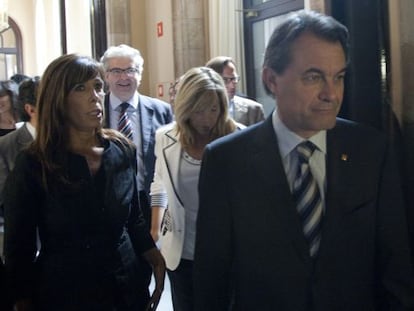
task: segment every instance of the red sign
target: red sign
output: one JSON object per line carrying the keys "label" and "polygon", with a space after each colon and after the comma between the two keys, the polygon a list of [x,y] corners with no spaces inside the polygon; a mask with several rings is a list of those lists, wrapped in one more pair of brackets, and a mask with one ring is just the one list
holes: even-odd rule
{"label": "red sign", "polygon": [[158,37],[162,37],[163,35],[163,24],[162,22],[158,22],[157,25],[157,35]]}
{"label": "red sign", "polygon": [[164,88],[163,84],[159,84],[158,87],[158,95],[159,97],[163,97],[164,95]]}

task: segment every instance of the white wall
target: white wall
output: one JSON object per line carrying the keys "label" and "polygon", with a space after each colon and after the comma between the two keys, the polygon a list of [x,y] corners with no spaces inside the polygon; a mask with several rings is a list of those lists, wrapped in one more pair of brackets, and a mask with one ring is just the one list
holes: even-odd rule
{"label": "white wall", "polygon": [[[9,0],[9,15],[17,24],[22,34],[22,38],[24,70],[24,74],[29,75],[41,75],[50,62],[62,54],[61,49],[60,24],[59,1],[55,0]],[[89,13],[89,1],[85,0],[67,0],[66,5],[67,13],[66,17],[67,23],[67,44],[68,52],[76,52],[84,54],[91,55],[91,37]]]}
{"label": "white wall", "polygon": [[[89,0],[66,0],[66,23],[67,45],[67,53],[79,53],[85,55],[92,56],[91,32],[90,11],[89,5],[90,6]],[[51,1],[57,1],[55,0],[48,0]]]}
{"label": "white wall", "polygon": [[[147,40],[147,51],[148,55],[144,55],[145,60],[144,71],[149,72],[149,87],[150,95],[164,100],[168,102],[169,98],[168,94],[168,90],[170,83],[175,81],[174,70],[173,43],[173,36],[171,0],[146,0],[146,18]],[[160,37],[157,36],[157,24],[161,22],[163,26],[163,35]],[[163,96],[159,96],[157,88],[161,86],[163,89]]]}

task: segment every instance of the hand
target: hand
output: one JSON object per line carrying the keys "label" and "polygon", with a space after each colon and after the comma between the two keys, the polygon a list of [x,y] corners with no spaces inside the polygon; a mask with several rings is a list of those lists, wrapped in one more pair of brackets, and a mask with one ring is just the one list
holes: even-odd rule
{"label": "hand", "polygon": [[30,311],[34,310],[32,303],[33,302],[29,299],[23,299],[16,302],[13,310],[16,311]]}
{"label": "hand", "polygon": [[146,309],[149,311],[156,310],[158,306],[164,288],[164,284],[166,269],[165,261],[161,254],[157,248],[152,248],[144,253],[143,256],[148,262],[152,266],[153,270],[155,283],[155,287],[150,299],[149,303]]}

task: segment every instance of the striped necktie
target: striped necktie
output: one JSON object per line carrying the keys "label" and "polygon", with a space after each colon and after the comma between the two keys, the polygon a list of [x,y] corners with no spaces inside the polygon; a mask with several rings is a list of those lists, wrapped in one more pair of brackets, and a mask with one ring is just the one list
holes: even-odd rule
{"label": "striped necktie", "polygon": [[301,220],[305,237],[309,245],[310,256],[315,257],[319,248],[321,233],[322,201],[318,185],[310,170],[309,160],[317,146],[307,140],[306,142],[300,143],[296,148],[298,156],[298,166],[293,188],[293,196],[297,206],[297,210]]}
{"label": "striped necktie", "polygon": [[127,110],[129,106],[129,103],[125,102],[124,102],[120,105],[121,109],[118,122],[118,131],[120,132],[126,137],[131,140],[132,140],[133,136],[132,125],[128,115]]}

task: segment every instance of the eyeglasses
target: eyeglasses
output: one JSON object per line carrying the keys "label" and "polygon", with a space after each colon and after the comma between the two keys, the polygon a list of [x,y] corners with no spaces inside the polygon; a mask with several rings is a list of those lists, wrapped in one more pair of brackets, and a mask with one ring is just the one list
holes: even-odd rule
{"label": "eyeglasses", "polygon": [[117,68],[111,68],[113,69],[109,69],[106,71],[112,74],[116,77],[120,77],[123,73],[124,74],[129,77],[131,77],[135,75],[135,74],[139,72],[138,68],[129,68],[125,69]]}
{"label": "eyeglasses", "polygon": [[226,85],[232,83],[238,83],[240,80],[240,76],[235,76],[233,77],[222,77],[224,82],[225,82]]}

